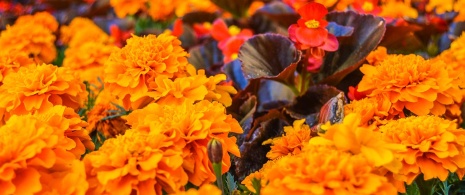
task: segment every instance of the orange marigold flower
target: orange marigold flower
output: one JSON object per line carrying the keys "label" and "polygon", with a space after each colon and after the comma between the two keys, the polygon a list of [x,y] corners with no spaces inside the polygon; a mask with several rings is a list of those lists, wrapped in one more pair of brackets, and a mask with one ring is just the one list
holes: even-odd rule
{"label": "orange marigold flower", "polygon": [[183,0],[147,0],[148,4],[147,12],[151,17],[154,20],[164,20],[168,19],[173,16],[176,8],[180,5]]}
{"label": "orange marigold flower", "polygon": [[[453,85],[458,85],[460,88],[460,93],[464,99],[465,95],[465,77],[463,73],[465,70],[465,33],[461,33],[463,34],[451,44],[451,48],[442,52],[441,54],[431,60],[436,61],[442,61],[447,65],[447,69],[449,73],[450,77],[454,78]],[[456,103],[451,105],[447,105],[446,118],[451,119],[456,119],[458,124],[462,123],[461,110],[460,108],[464,102],[462,101]]]}
{"label": "orange marigold flower", "polygon": [[173,129],[165,128],[160,125],[155,124],[147,126],[150,132],[146,132],[139,130],[128,130],[124,135],[114,138],[106,140],[99,150],[90,153],[85,156],[83,160],[86,168],[87,175],[87,179],[90,184],[88,193],[93,194],[105,194],[110,193],[130,194],[135,191],[141,194],[162,194],[162,190],[168,193],[173,193],[179,191],[187,182],[187,176],[182,167],[183,161],[181,144],[178,144],[181,138]]}
{"label": "orange marigold flower", "polygon": [[465,72],[465,31],[461,36],[451,43],[451,47],[448,49],[444,51],[439,55],[432,60],[443,61],[448,65],[446,66],[450,69],[449,73],[453,76],[451,77],[458,77],[457,84],[461,87],[459,88],[465,89],[465,75],[461,73]]}
{"label": "orange marigold flower", "polygon": [[8,52],[24,52],[31,56],[33,56],[36,62],[40,62],[49,63],[53,61],[56,57],[56,49],[54,43],[56,38],[52,31],[39,23],[23,23],[18,25],[8,26],[6,30],[0,33],[0,47],[3,51]]}
{"label": "orange marigold flower", "polygon": [[117,47],[110,45],[97,42],[87,42],[78,47],[71,47],[65,50],[65,57],[63,63],[63,67],[68,67],[75,72],[77,72],[80,77],[83,81],[87,81],[95,85],[100,85],[98,78],[103,79],[104,68],[104,64],[110,55]]}
{"label": "orange marigold flower", "polygon": [[465,7],[465,0],[458,0],[457,2],[456,0],[454,7],[454,11],[459,13],[454,19],[455,22],[461,22],[465,21],[465,10],[464,12],[463,7]]}
{"label": "orange marigold flower", "polygon": [[21,16],[15,21],[15,25],[21,25],[29,23],[41,24],[43,26],[47,28],[53,32],[57,31],[59,25],[55,17],[48,12],[44,11],[45,12],[38,12],[33,15],[25,15]]}
{"label": "orange marigold flower", "polygon": [[52,65],[44,64],[30,67],[20,67],[18,72],[9,74],[4,78],[2,87],[0,85],[0,108],[4,108],[7,113],[4,119],[8,119],[10,115],[18,115],[30,113],[37,111],[42,113],[50,109],[54,105],[63,105],[76,110],[84,103],[87,95],[84,84],[80,82],[79,78],[69,69]]}
{"label": "orange marigold flower", "polygon": [[416,9],[412,8],[411,5],[400,1],[388,1],[388,2],[382,5],[381,8],[382,10],[379,16],[390,18],[404,18],[402,17],[416,18],[418,17],[418,13]]}
{"label": "orange marigold flower", "polygon": [[149,127],[156,124],[162,126],[163,129],[174,129],[173,135],[179,136],[183,139],[184,144],[180,143],[183,153],[183,165],[184,171],[188,174],[190,182],[197,186],[215,181],[215,177],[207,152],[207,144],[213,138],[221,142],[223,149],[222,171],[224,173],[229,170],[231,161],[228,152],[236,156],[240,156],[239,150],[234,136],[228,135],[231,133],[242,133],[243,131],[237,121],[230,115],[226,115],[226,109],[221,103],[204,100],[194,104],[187,102],[183,102],[183,104],[174,106],[165,104],[159,104],[153,103],[140,110],[136,110],[127,116],[128,123],[134,129],[138,129],[142,131],[147,131]]}
{"label": "orange marigold flower", "polygon": [[176,193],[172,194],[173,195],[207,195],[205,194],[212,195],[221,195],[222,193],[220,189],[214,185],[210,184],[201,185],[199,189],[191,188],[189,190],[185,191],[180,191]]}
{"label": "orange marigold flower", "polygon": [[463,178],[465,171],[465,130],[457,128],[457,124],[453,121],[448,120],[435,116],[413,116],[388,122],[386,125],[380,127],[380,131],[383,132],[385,142],[405,145],[408,151],[400,151],[395,154],[402,162],[403,166],[399,173],[394,177],[410,185],[416,177],[422,172],[426,181],[433,178],[438,178],[444,182],[447,178],[450,172],[456,172],[460,178]]}
{"label": "orange marigold flower", "polygon": [[430,12],[434,12],[433,11],[438,14],[442,14],[446,12],[453,11],[454,5],[454,1],[456,0],[429,0],[425,7],[426,11]]}
{"label": "orange marigold flower", "polygon": [[445,114],[447,105],[452,105],[462,101],[462,97],[459,87],[453,83],[454,79],[449,73],[447,69],[447,65],[441,61],[436,61],[424,60],[421,56],[417,56],[413,55],[390,55],[377,66],[363,65],[360,69],[364,75],[358,86],[358,91],[366,93],[368,97],[374,97],[380,95],[384,96],[391,102],[392,106],[389,114],[394,114],[397,112],[402,112],[406,109],[417,115],[426,115],[428,114],[441,115]]}
{"label": "orange marigold flower", "polygon": [[[109,89],[111,93],[122,99],[125,99],[124,106],[127,110],[131,107],[135,109],[141,107],[140,102],[144,101],[153,89],[149,85],[149,81],[153,83],[154,80],[163,80],[162,77],[172,79],[181,76],[186,76],[187,69],[189,65],[186,58],[188,54],[181,46],[181,41],[174,36],[166,34],[162,34],[158,36],[150,35],[143,37],[134,36],[127,40],[127,45],[120,49],[115,50],[110,56],[104,66],[105,79],[104,77],[105,88]],[[150,96],[158,96],[156,93]],[[157,83],[156,86],[161,85]]]}
{"label": "orange marigold flower", "polygon": [[[377,131],[375,125],[366,126],[361,123],[361,115],[354,113],[345,116],[342,124],[335,124],[328,127],[322,127],[327,131],[319,137],[310,138],[309,145],[332,145],[338,150],[355,154],[361,154],[369,161],[378,167],[387,165],[389,169],[394,160],[394,151],[405,151],[405,146],[398,144],[384,142],[381,133]],[[390,169],[396,169],[394,167]]]}
{"label": "orange marigold flower", "polygon": [[145,8],[148,0],[137,1],[131,0],[110,0],[110,4],[113,8],[116,14],[119,18],[123,18],[128,15],[132,15],[136,13],[140,10]]}
{"label": "orange marigold flower", "polygon": [[4,77],[9,74],[13,72],[16,72],[19,68],[20,67],[25,66],[30,66],[35,65],[33,59],[29,58],[28,54],[24,52],[16,52],[4,51],[0,51],[0,85],[2,85]]}
{"label": "orange marigold flower", "polygon": [[386,101],[386,97],[377,96],[375,97],[364,98],[359,100],[354,100],[349,103],[344,105],[344,115],[346,116],[352,113],[358,113],[361,117],[361,123],[359,124],[366,125],[375,124],[377,125],[382,124],[384,119],[391,119],[396,116],[389,115],[389,111],[391,107],[390,101]]}
{"label": "orange marigold flower", "polygon": [[149,81],[149,91],[148,96],[152,97],[157,103],[166,104],[180,104],[185,101],[191,102],[191,103],[205,99],[218,101],[226,106],[230,106],[232,104],[232,100],[230,94],[234,94],[238,92],[232,86],[220,85],[226,79],[226,75],[222,74],[218,74],[207,78],[204,70],[199,70],[198,73],[191,76],[177,78],[173,80],[169,79],[167,76],[162,76],[156,77],[154,81]]}
{"label": "orange marigold flower", "polygon": [[379,46],[377,49],[371,52],[370,53],[366,58],[369,64],[373,65],[377,65],[382,61],[388,57],[387,48],[383,47],[384,46]]}
{"label": "orange marigold flower", "polygon": [[80,159],[81,156],[88,150],[94,150],[94,144],[91,139],[88,130],[84,129],[87,125],[87,123],[81,119],[81,117],[72,109],[66,106],[56,105],[51,108],[44,113],[36,114],[34,115],[40,120],[46,122],[52,125],[60,128],[64,131],[64,135],[68,138],[62,140],[61,147],[72,153],[76,156],[76,159]]}
{"label": "orange marigold flower", "polygon": [[196,11],[199,11],[213,13],[217,11],[218,11],[218,7],[213,3],[209,0],[184,0],[180,2],[178,6],[176,6],[175,11],[176,16],[181,17],[188,13]]}
{"label": "orange marigold flower", "polygon": [[100,103],[95,105],[87,114],[88,121],[89,125],[87,128],[91,132],[96,130],[102,133],[106,138],[115,137],[118,135],[122,135],[130,127],[126,123],[127,121],[120,117],[116,117],[108,119],[102,120],[105,118],[114,115],[117,110],[116,106],[108,102],[104,103]]}
{"label": "orange marigold flower", "polygon": [[[83,194],[86,192],[88,185],[85,179],[85,173],[80,161],[76,159],[74,154],[65,149],[69,146],[65,135],[66,123],[55,123],[51,121],[47,122],[29,114],[21,116],[12,116],[4,126],[0,127],[0,161],[0,186],[2,186],[1,194],[28,194],[53,192],[61,194]],[[79,184],[79,186],[70,184]]]}
{"label": "orange marigold flower", "polygon": [[305,119],[303,119],[294,121],[293,126],[288,126],[284,127],[285,135],[265,141],[263,144],[272,144],[271,149],[266,156],[270,159],[275,159],[284,156],[288,154],[299,154],[303,147],[304,143],[307,143],[310,139],[310,135],[311,131],[309,125],[304,125]]}
{"label": "orange marigold flower", "polygon": [[62,43],[67,45],[70,47],[78,47],[85,43],[92,42],[96,43],[111,44],[115,41],[94,23],[93,21],[87,18],[79,17],[75,17],[68,26],[62,26],[60,29],[61,34],[60,39]]}
{"label": "orange marigold flower", "polygon": [[320,146],[310,146],[305,148],[306,152],[277,160],[267,173],[268,184],[261,191],[263,195],[272,194],[377,194],[396,194],[396,190],[386,177],[376,174],[375,170],[371,162],[362,155],[354,155],[330,147]]}

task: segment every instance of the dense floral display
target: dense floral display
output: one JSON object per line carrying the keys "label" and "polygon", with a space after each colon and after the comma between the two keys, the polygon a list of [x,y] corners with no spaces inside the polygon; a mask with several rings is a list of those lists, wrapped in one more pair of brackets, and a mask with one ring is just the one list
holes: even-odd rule
{"label": "dense floral display", "polygon": [[215,195],[258,194],[465,194],[465,188],[465,54],[465,0],[234,0],[125,0],[17,1],[7,0],[0,3],[0,194],[89,194],[176,194],[183,195],[210,194]]}

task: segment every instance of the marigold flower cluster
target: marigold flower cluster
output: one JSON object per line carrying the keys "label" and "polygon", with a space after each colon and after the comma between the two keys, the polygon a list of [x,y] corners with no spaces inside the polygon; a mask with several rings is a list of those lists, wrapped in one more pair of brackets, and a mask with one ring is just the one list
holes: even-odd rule
{"label": "marigold flower cluster", "polygon": [[87,18],[77,17],[72,20],[68,26],[62,26],[60,29],[60,41],[64,44],[70,47],[77,47],[82,45],[82,44],[91,42],[98,43],[108,44],[113,42],[112,38],[108,35],[101,29],[91,20]]}
{"label": "marigold flower cluster", "polygon": [[94,193],[111,192],[117,190],[123,190],[126,195],[134,190],[140,193],[154,193],[161,194],[162,190],[169,193],[179,192],[188,181],[197,186],[210,183],[215,181],[215,176],[207,156],[207,145],[209,140],[215,138],[223,144],[223,172],[229,171],[230,159],[229,153],[240,156],[235,137],[229,137],[229,133],[243,133],[237,121],[230,116],[225,114],[225,109],[222,104],[205,100],[194,104],[186,102],[182,105],[150,104],[142,109],[136,110],[126,117],[131,128],[123,135],[106,141],[100,149],[85,156],[84,161],[88,175],[88,180],[90,184],[90,191]]}
{"label": "marigold flower cluster", "polygon": [[56,57],[56,49],[54,43],[56,38],[54,34],[53,34],[59,24],[57,22],[53,16],[46,12],[40,12],[33,15],[21,16],[13,26],[7,26],[7,30],[0,32],[0,48],[2,48],[2,52],[12,53],[19,52],[23,52],[30,56],[32,56],[36,63],[51,63]]}
{"label": "marigold flower cluster", "polygon": [[113,52],[105,64],[104,77],[105,86],[111,93],[122,99],[126,109],[134,109],[141,108],[153,101],[161,103],[173,103],[178,104],[186,101],[193,102],[206,99],[219,101],[227,106],[231,105],[231,101],[230,93],[236,93],[236,90],[231,86],[222,86],[221,82],[225,80],[226,76],[222,74],[207,77],[202,69],[197,73],[192,65],[188,64],[187,59],[188,53],[180,46],[181,42],[177,38],[168,34],[162,34],[158,36],[150,35],[143,37],[134,36],[127,40],[127,46]]}
{"label": "marigold flower cluster", "polygon": [[24,66],[24,67],[32,65],[36,65],[33,59],[29,58],[28,54],[25,52],[19,52],[0,51],[0,84],[1,86],[6,75],[10,74],[10,73],[18,71],[20,67]]}
{"label": "marigold flower cluster", "polygon": [[145,0],[141,1],[121,0],[111,0],[110,3],[113,8],[114,8],[115,12],[118,17],[122,18],[128,15],[133,15],[140,11],[146,12],[151,16],[153,20],[163,20],[167,19],[173,15],[177,6],[181,5],[183,1],[177,0]]}
{"label": "marigold flower cluster", "polygon": [[228,133],[242,133],[242,130],[237,121],[230,115],[225,115],[226,109],[221,103],[204,100],[194,104],[185,101],[182,105],[159,104],[153,103],[142,109],[133,111],[127,118],[128,122],[132,129],[137,129],[140,131],[152,131],[148,128],[153,125],[158,124],[167,129],[174,129],[176,135],[182,138],[177,145],[182,145],[183,151],[183,166],[185,171],[188,175],[191,183],[198,186],[214,181],[215,177],[207,155],[207,144],[213,138],[221,142],[223,149],[223,157],[222,168],[223,172],[228,171],[231,164],[228,152],[236,156],[240,156],[239,150],[236,144],[236,139],[234,136],[230,137]]}
{"label": "marigold flower cluster", "polygon": [[56,106],[49,111],[43,114],[29,114],[20,116],[14,115],[0,129],[0,146],[2,149],[0,152],[0,186],[2,186],[1,194],[21,194],[44,193],[73,194],[83,194],[87,191],[88,185],[83,163],[79,160],[80,156],[85,152],[85,146],[88,149],[93,149],[93,144],[86,132],[82,128],[85,124],[74,111],[62,106]]}
{"label": "marigold flower cluster", "polygon": [[68,68],[59,67],[49,64],[42,64],[29,67],[20,67],[18,71],[7,75],[3,81],[3,85],[0,86],[0,108],[5,112],[2,120],[6,120],[12,115],[19,115],[36,112],[36,111],[42,113],[53,107],[55,105],[63,105],[76,110],[82,106],[86,98],[87,94],[84,84],[80,82],[79,78]]}
{"label": "marigold flower cluster", "polygon": [[271,150],[267,154],[267,158],[272,159],[279,158],[288,154],[299,154],[301,151],[305,143],[307,143],[310,139],[310,133],[311,133],[309,125],[304,124],[305,120],[304,119],[294,121],[293,126],[287,126],[283,128],[285,133],[282,137],[272,138],[262,143],[265,144],[271,144]]}
{"label": "marigold flower cluster", "polygon": [[448,120],[435,116],[413,116],[406,118],[400,119],[388,122],[386,125],[380,127],[380,130],[383,134],[383,140],[388,143],[402,144],[407,147],[407,151],[401,151],[396,153],[396,157],[402,162],[402,167],[398,174],[394,174],[394,178],[403,181],[410,185],[416,177],[422,172],[426,181],[433,178],[438,178],[442,181],[446,180],[450,172],[456,172],[459,178],[463,178],[465,171],[465,130],[459,129],[454,121]]}
{"label": "marigold flower cluster", "polygon": [[73,19],[69,25],[61,27],[62,36],[61,37],[63,43],[68,44],[68,48],[65,51],[65,57],[63,61],[63,67],[68,67],[79,74],[82,81],[87,81],[90,83],[99,87],[103,87],[101,81],[103,78],[104,64],[110,55],[116,48],[113,44],[113,39],[97,26],[90,20],[86,18],[82,18],[78,17]]}
{"label": "marigold flower cluster", "polygon": [[358,91],[365,93],[369,97],[383,96],[391,105],[389,112],[390,115],[402,115],[404,108],[417,115],[425,115],[429,114],[438,115],[442,115],[446,113],[447,106],[457,104],[462,101],[462,96],[459,86],[454,84],[455,78],[449,72],[446,64],[442,61],[425,60],[421,56],[412,55],[390,55],[376,66],[368,65],[363,65],[360,69],[364,75],[358,86]]}
{"label": "marigold flower cluster", "polygon": [[[265,180],[268,184],[262,185],[261,194],[376,194],[396,194],[396,189],[393,184],[389,183],[387,178],[379,174],[371,162],[364,155],[356,155],[338,150],[330,146],[312,145],[306,145],[302,153],[295,155],[283,157],[274,161],[268,162],[261,171],[267,174],[254,173],[250,176],[259,176],[261,181]],[[250,181],[251,178],[247,178],[243,181]]]}

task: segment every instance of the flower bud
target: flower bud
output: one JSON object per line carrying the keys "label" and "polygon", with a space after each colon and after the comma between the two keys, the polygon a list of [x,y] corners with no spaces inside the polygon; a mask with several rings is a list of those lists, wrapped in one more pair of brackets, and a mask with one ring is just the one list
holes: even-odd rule
{"label": "flower bud", "polygon": [[223,151],[221,142],[213,138],[213,139],[210,140],[207,146],[208,156],[211,162],[214,163],[219,163],[221,164],[223,156]]}

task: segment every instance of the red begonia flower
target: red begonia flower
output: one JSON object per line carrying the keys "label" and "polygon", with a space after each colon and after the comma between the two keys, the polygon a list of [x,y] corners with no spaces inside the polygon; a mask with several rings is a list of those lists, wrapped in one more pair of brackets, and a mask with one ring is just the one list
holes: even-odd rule
{"label": "red begonia flower", "polygon": [[305,5],[298,10],[298,12],[301,17],[296,24],[291,25],[288,30],[290,39],[295,42],[300,49],[306,49],[312,47],[319,47],[323,45],[328,37],[328,31],[325,27],[329,24],[324,18],[328,12],[326,8],[322,5],[317,3],[312,2]]}

